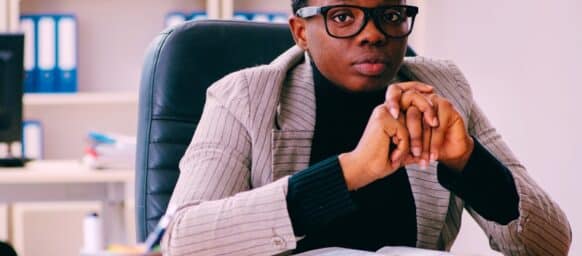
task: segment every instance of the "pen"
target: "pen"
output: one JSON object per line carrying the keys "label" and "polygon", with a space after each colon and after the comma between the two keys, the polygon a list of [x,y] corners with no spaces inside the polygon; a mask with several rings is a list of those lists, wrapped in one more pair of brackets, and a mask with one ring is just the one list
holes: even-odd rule
{"label": "pen", "polygon": [[155,247],[159,244],[171,220],[174,213],[174,211],[169,210],[160,220],[155,228],[148,236],[145,242],[144,243],[146,251],[146,253],[152,252]]}

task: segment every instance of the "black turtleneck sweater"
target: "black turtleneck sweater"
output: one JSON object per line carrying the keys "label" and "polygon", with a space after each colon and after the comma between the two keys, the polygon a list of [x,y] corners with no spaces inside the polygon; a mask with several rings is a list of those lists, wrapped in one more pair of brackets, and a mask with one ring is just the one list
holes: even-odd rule
{"label": "black turtleneck sweater", "polygon": [[[333,84],[321,74],[314,64],[312,64],[315,86],[316,108],[316,121],[312,143],[310,163],[311,167],[295,174],[290,178],[287,199],[288,208],[295,235],[305,237],[299,241],[295,253],[319,248],[332,246],[374,251],[384,246],[415,246],[417,233],[416,224],[416,209],[406,169],[401,168],[393,174],[353,192],[348,191],[338,159],[339,154],[353,150],[356,146],[365,128],[373,108],[384,102],[385,90],[370,92],[349,92]],[[518,197],[513,178],[508,170],[475,140],[475,149],[465,169],[459,173],[439,163],[438,168],[439,183],[463,199],[485,218],[502,223],[506,223],[518,217]]]}

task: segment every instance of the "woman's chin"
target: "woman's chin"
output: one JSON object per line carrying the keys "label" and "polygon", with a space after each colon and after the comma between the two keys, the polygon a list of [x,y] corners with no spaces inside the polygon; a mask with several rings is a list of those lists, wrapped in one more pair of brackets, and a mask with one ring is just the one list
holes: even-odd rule
{"label": "woman's chin", "polygon": [[352,81],[352,82],[345,85],[344,84],[344,88],[350,91],[357,92],[369,91],[373,91],[385,89],[389,85],[389,81],[392,79],[387,79],[383,77],[379,76],[375,77],[368,77],[356,79]]}

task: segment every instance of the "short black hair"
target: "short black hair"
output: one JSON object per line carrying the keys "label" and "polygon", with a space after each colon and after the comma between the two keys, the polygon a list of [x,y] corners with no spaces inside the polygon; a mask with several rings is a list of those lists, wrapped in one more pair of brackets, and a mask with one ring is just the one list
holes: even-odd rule
{"label": "short black hair", "polygon": [[307,0],[290,0],[292,1],[292,5],[293,13],[294,15],[297,11],[297,10],[308,5]]}

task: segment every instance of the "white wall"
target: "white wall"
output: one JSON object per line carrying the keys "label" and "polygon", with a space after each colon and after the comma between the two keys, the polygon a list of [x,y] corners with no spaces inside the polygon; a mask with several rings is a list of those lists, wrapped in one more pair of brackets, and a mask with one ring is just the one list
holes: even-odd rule
{"label": "white wall", "polygon": [[[582,25],[582,3],[578,0],[559,0],[553,1],[531,0],[496,1],[462,1],[441,0],[437,1],[425,1],[425,8],[420,12],[424,21],[425,31],[418,49],[421,54],[434,57],[452,59],[459,65],[472,85],[476,100],[533,177],[562,208],[566,212],[573,230],[574,240],[570,255],[582,255],[582,245],[580,240],[582,224],[582,207],[578,204],[581,191],[582,173],[579,162],[582,158],[582,116],[582,83],[579,78],[582,73],[582,34],[579,29]],[[481,236],[477,230],[463,230],[468,236],[462,237],[459,247],[472,242],[474,237]],[[470,251],[468,246],[461,251]]]}

